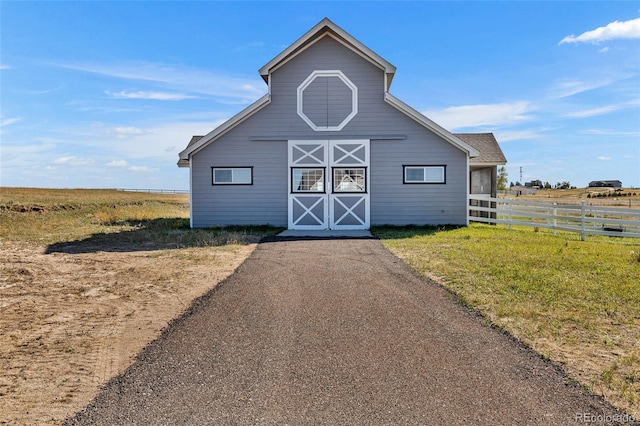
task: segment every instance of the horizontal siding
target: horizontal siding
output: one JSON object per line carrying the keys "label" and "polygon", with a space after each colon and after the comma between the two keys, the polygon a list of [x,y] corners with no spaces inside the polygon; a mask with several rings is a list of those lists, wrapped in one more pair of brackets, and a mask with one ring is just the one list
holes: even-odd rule
{"label": "horizontal siding", "polygon": [[[195,156],[193,161],[192,184],[194,195],[192,204],[194,227],[205,227],[223,225],[249,225],[268,224],[276,226],[287,226],[287,192],[286,181],[287,177],[286,142],[252,142],[247,139],[223,138],[215,143],[216,150],[207,149]],[[236,166],[253,166],[253,185],[211,185],[211,167],[233,167]],[[285,183],[283,188],[281,182]]]}
{"label": "horizontal siding", "polygon": [[[265,112],[275,121],[285,125],[281,125],[278,129],[290,134],[307,134],[311,135],[334,134],[356,134],[364,132],[368,134],[372,131],[371,123],[375,123],[375,116],[379,116],[384,103],[384,77],[383,72],[341,45],[331,38],[326,37],[290,61],[285,67],[275,71],[272,75],[272,102]],[[313,132],[297,114],[297,87],[315,70],[340,70],[354,84],[358,87],[358,114],[339,132]]]}
{"label": "horizontal siding", "polygon": [[[467,186],[466,169],[466,159],[465,154],[448,144],[438,143],[422,135],[422,137],[412,136],[402,142],[386,141],[371,141],[371,225],[390,224],[404,225],[411,224],[466,224],[466,190]],[[446,184],[403,184],[403,165],[446,165]]]}
{"label": "horizontal siding", "polygon": [[[195,155],[192,163],[193,213],[194,227],[236,224],[269,224],[279,226],[287,226],[287,138],[305,137],[321,139],[338,137],[342,135],[383,135],[390,134],[407,135],[405,140],[371,140],[371,180],[368,186],[371,198],[371,224],[466,224],[467,175],[465,154],[395,109],[384,101],[384,75],[382,71],[330,38],[324,38],[272,74],[271,103],[244,122]],[[359,102],[357,115],[339,132],[314,132],[297,114],[297,88],[314,70],[341,70],[358,88]],[[447,185],[405,185],[402,178],[404,164],[447,164]],[[211,166],[224,167],[254,166],[254,186],[211,186]],[[282,136],[282,141],[251,141],[254,136]]]}

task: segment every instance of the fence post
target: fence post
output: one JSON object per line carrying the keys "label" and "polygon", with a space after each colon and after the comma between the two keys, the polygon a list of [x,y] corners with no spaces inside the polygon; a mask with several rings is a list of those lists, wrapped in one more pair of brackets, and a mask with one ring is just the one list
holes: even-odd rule
{"label": "fence post", "polygon": [[509,199],[508,204],[508,229],[511,230],[512,228],[512,205],[511,201],[513,201]]}
{"label": "fence post", "polygon": [[553,217],[554,215],[553,222],[553,236],[556,236],[557,232],[557,203],[553,203],[554,206],[553,211]]}
{"label": "fence post", "polygon": [[581,202],[581,241],[585,241],[585,202],[583,199]]}

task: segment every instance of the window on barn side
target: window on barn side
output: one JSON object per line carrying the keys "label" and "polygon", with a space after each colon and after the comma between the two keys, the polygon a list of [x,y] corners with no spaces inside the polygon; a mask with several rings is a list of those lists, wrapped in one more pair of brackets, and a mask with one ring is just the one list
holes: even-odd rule
{"label": "window on barn side", "polygon": [[253,167],[212,167],[212,185],[253,185]]}
{"label": "window on barn side", "polygon": [[403,175],[403,183],[408,184],[442,184],[446,183],[446,166],[442,165],[426,166],[410,166],[406,165],[402,167],[404,171]]}

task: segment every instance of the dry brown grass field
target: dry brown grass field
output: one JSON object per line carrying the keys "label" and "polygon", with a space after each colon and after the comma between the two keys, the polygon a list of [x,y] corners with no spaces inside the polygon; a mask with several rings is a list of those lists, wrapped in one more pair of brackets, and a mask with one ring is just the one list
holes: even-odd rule
{"label": "dry brown grass field", "polygon": [[[583,201],[590,205],[599,206],[622,207],[628,207],[636,209],[640,209],[640,189],[628,188],[622,188],[618,191],[612,188],[577,188],[575,189],[541,189],[537,190],[535,195],[520,195],[518,199],[528,199],[538,202],[544,202],[564,204],[578,204]],[[503,195],[503,197],[513,198],[513,195]]]}
{"label": "dry brown grass field", "polygon": [[0,343],[0,425],[58,424],[88,403],[111,377],[125,370],[148,343],[157,337],[163,328],[192,304],[193,300],[205,294],[235,270],[249,255],[261,237],[277,231],[269,228],[188,230],[188,196],[132,193],[100,190],[51,190],[20,188],[0,188]]}

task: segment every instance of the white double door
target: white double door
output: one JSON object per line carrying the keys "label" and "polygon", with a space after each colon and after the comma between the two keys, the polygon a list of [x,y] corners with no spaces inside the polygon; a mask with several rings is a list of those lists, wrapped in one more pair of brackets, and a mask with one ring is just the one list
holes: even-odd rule
{"label": "white double door", "polygon": [[313,230],[335,229],[340,230],[353,230],[370,229],[369,209],[369,140],[289,140],[288,145],[288,170],[289,174],[288,221],[288,229]]}

